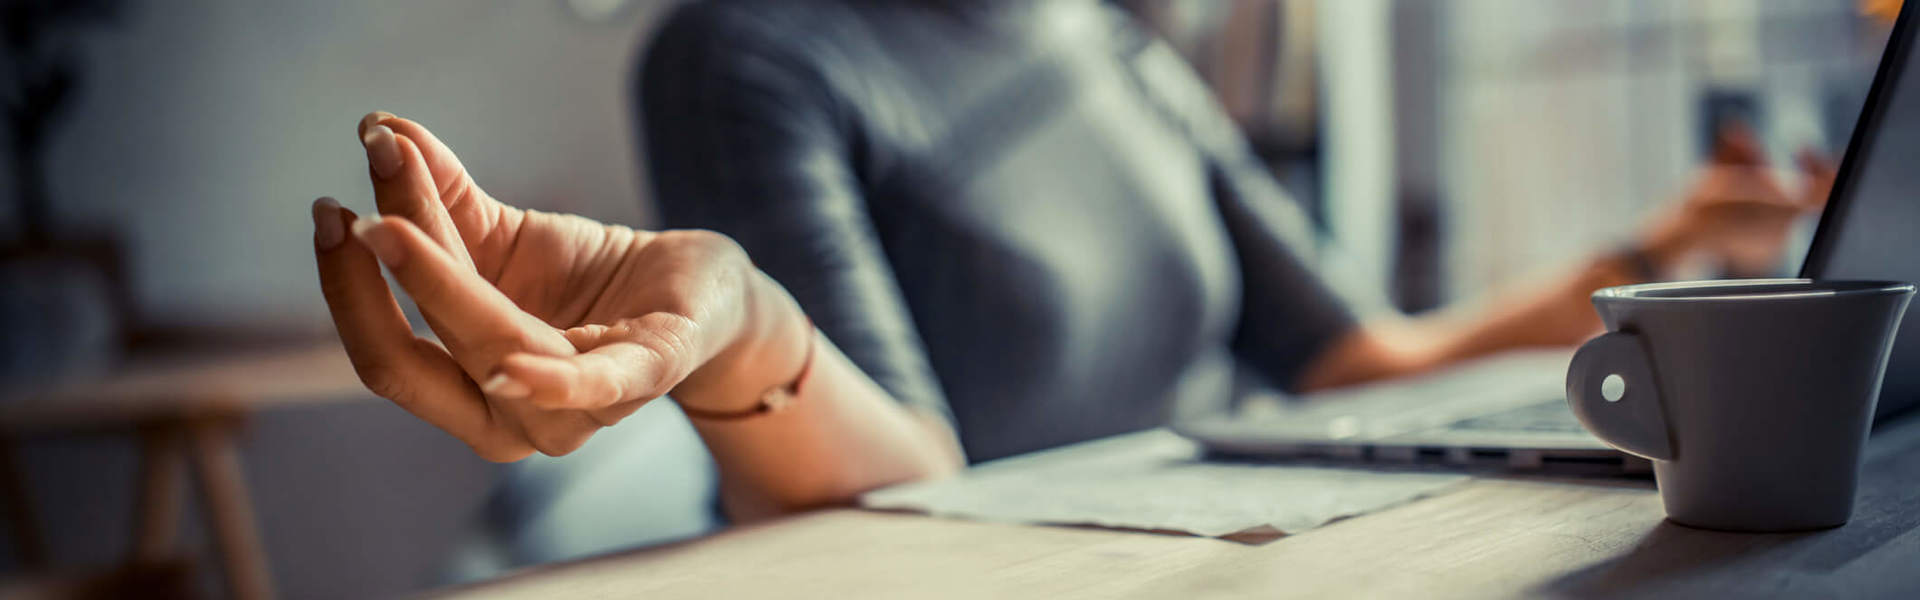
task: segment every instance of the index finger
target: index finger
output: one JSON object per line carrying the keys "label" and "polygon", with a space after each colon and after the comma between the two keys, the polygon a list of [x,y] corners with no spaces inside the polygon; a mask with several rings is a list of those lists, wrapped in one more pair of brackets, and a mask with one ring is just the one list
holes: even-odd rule
{"label": "index finger", "polygon": [[521,309],[475,271],[455,263],[453,258],[405,218],[364,219],[353,226],[353,233],[369,246],[423,312],[438,315],[436,330],[460,351],[455,357],[474,380],[483,381],[490,377],[500,358],[511,352],[522,351],[569,357],[577,351],[558,331]]}
{"label": "index finger", "polygon": [[468,444],[478,455],[493,461],[519,460],[533,451],[526,443],[517,441],[495,421],[471,380],[465,376],[443,349],[414,335],[368,249],[344,234],[358,218],[327,197],[315,202],[312,210],[317,229],[327,235],[316,235],[316,263],[322,291],[343,346],[363,383],[373,392]]}
{"label": "index finger", "polygon": [[403,217],[416,225],[447,252],[460,265],[473,270],[474,264],[459,230],[441,199],[440,193],[416,143],[384,125],[374,125],[367,128],[361,137],[367,156],[377,207],[382,215]]}
{"label": "index finger", "polygon": [[415,121],[386,112],[376,111],[365,116],[360,123],[361,135],[374,125],[383,125],[414,144],[438,192],[438,199],[452,218],[452,222],[460,237],[464,239],[476,263],[485,265],[487,253],[486,244],[500,241],[500,237],[487,235],[496,228],[511,225],[519,211],[496,201],[478,185],[453,151],[426,127]]}

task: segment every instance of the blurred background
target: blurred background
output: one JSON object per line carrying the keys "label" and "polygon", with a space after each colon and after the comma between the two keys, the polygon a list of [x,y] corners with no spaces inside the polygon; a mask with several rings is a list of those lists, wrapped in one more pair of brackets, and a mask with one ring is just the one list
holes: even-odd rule
{"label": "blurred background", "polygon": [[[696,535],[717,524],[708,497],[655,498],[654,489],[711,487],[700,445],[666,403],[595,439],[580,455],[503,467],[474,459],[463,445],[364,393],[317,384],[282,394],[290,400],[160,418],[120,404],[87,413],[85,428],[45,416],[47,390],[146,369],[195,369],[189,357],[231,354],[236,347],[274,358],[251,372],[293,382],[338,366],[299,353],[333,335],[312,271],[308,202],[323,194],[370,212],[370,192],[353,124],[368,110],[388,110],[432,126],[494,195],[520,205],[644,227],[653,222],[632,107],[636,51],[673,2],[654,0],[463,0],[276,2],[233,0],[3,0],[4,65],[0,67],[8,156],[0,176],[0,374],[8,382],[0,403],[5,543],[0,546],[0,579],[30,583],[49,573],[86,574],[157,554],[186,594],[221,596],[251,585],[226,573],[250,556],[282,597],[389,596],[495,573],[505,567]],[[1278,177],[1317,218],[1328,262],[1320,267],[1352,301],[1373,311],[1422,312],[1624,241],[1651,210],[1677,195],[1719,122],[1736,119],[1752,125],[1781,166],[1799,146],[1843,149],[1885,37],[1885,25],[1862,16],[1858,5],[1827,0],[1217,0],[1115,0],[1169,39],[1208,81]],[[218,515],[239,488],[257,544],[231,540]],[[155,534],[155,502],[185,519]],[[176,472],[198,483],[155,487],[153,474]],[[170,468],[153,456],[180,456],[191,468]],[[149,538],[181,550],[146,553]]]}

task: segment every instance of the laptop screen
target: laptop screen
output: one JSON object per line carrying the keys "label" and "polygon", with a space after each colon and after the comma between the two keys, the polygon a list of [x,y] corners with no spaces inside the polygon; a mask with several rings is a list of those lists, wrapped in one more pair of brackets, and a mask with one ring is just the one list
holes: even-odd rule
{"label": "laptop screen", "polygon": [[[1908,76],[1913,48],[1913,10],[1903,10],[1887,43],[1871,89],[1841,165],[1836,183],[1801,274],[1805,277],[1821,279],[1887,279],[1920,283],[1920,77]],[[1920,401],[1920,318],[1911,307],[1902,324],[1889,364],[1876,417],[1910,408]]]}

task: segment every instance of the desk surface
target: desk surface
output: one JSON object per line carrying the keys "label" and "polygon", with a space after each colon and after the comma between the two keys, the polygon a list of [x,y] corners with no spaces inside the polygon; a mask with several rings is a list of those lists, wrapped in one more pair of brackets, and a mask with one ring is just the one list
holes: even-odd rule
{"label": "desk surface", "polygon": [[1409,597],[1594,596],[1728,597],[1733,596],[1920,598],[1920,417],[1877,431],[1864,466],[1860,499],[1852,523],[1837,529],[1803,534],[1729,534],[1695,530],[1665,522],[1659,498],[1648,483],[1509,478],[1479,479],[1450,493],[1255,546],[1212,539],[1075,528],[987,524],[853,510],[824,511],[735,529],[696,541],[535,568],[492,581],[443,592],[449,596],[489,598],[934,597],[1001,598]]}

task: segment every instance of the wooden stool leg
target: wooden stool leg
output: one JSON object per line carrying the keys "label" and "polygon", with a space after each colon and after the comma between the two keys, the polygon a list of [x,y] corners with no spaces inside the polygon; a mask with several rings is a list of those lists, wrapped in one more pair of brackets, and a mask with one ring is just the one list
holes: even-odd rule
{"label": "wooden stool leg", "polygon": [[256,530],[255,518],[234,444],[235,422],[203,421],[194,425],[190,431],[192,454],[205,510],[215,537],[217,548],[223,559],[228,589],[232,597],[247,600],[272,598],[272,589],[263,548]]}
{"label": "wooden stool leg", "polygon": [[15,440],[0,436],[0,495],[4,495],[6,505],[6,516],[22,566],[32,570],[45,570],[49,565],[48,550],[32,506],[32,499],[27,487],[24,473],[19,465]]}
{"label": "wooden stool leg", "polygon": [[138,498],[135,508],[135,529],[130,560],[134,565],[150,565],[163,563],[177,557],[177,542],[181,518],[181,480],[184,476],[184,451],[181,431],[175,427],[151,426],[141,430],[141,445],[142,449]]}

